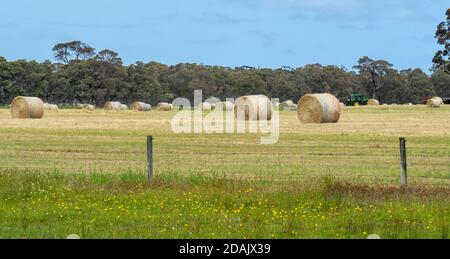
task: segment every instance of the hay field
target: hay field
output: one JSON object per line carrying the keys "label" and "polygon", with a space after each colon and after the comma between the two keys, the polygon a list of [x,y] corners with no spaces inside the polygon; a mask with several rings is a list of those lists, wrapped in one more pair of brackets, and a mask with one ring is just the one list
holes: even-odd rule
{"label": "hay field", "polygon": [[259,144],[260,136],[250,134],[178,135],[171,132],[170,121],[175,112],[163,112],[135,113],[130,111],[113,113],[98,110],[93,113],[73,110],[47,111],[44,120],[11,120],[9,110],[0,110],[0,170],[55,170],[66,173],[104,173],[141,172],[145,170],[146,135],[153,135],[155,139],[155,174],[175,173],[179,175],[198,173],[206,175],[219,174],[234,178],[268,178],[276,180],[305,180],[330,175],[350,181],[370,183],[397,183],[399,178],[399,149],[398,138],[403,136],[407,138],[410,180],[414,184],[450,185],[450,106],[445,106],[440,109],[430,109],[423,106],[399,106],[395,107],[370,107],[344,108],[341,120],[338,124],[303,125],[299,123],[295,112],[282,112],[280,120],[281,128],[280,141],[275,145],[263,146]]}
{"label": "hay field", "polygon": [[[73,233],[85,238],[306,238],[364,238],[373,233],[385,238],[450,238],[450,106],[432,109],[421,106],[344,108],[341,123],[324,125],[300,125],[295,112],[281,112],[281,137],[278,145],[262,146],[258,135],[176,135],[171,133],[169,123],[175,112],[150,112],[146,113],[97,111],[90,113],[73,110],[47,112],[44,120],[11,120],[9,110],[0,110],[0,238],[64,238]],[[400,170],[398,139],[401,135],[408,139],[410,187],[406,189],[398,187]],[[145,155],[147,134],[155,136],[155,179],[151,184],[147,184],[145,173],[146,160]]]}

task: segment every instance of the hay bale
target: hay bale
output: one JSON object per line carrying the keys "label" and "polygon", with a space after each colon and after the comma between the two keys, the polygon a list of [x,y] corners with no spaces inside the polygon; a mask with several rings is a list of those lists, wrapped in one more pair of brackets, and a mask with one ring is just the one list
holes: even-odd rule
{"label": "hay bale", "polygon": [[307,124],[308,123],[337,123],[340,118],[341,110],[340,105],[338,99],[334,96],[330,94],[309,94],[301,98],[298,105],[298,117],[301,123]]}
{"label": "hay bale", "polygon": [[58,105],[54,104],[52,104],[49,106],[49,110],[55,111],[59,111],[59,109]]}
{"label": "hay bale", "polygon": [[434,97],[430,99],[434,99],[441,105],[445,104],[444,103],[443,99],[440,97]]}
{"label": "hay bale", "polygon": [[79,104],[78,103],[77,108],[80,109],[88,111],[95,111],[95,106],[90,104]]}
{"label": "hay bale", "polygon": [[294,106],[296,106],[292,100],[289,100],[284,102],[279,105],[280,110],[285,111],[292,111],[296,109],[296,107]]}
{"label": "hay bale", "polygon": [[157,106],[157,110],[160,111],[171,111],[173,108],[172,104],[166,103],[159,103]]}
{"label": "hay bale", "polygon": [[143,111],[151,111],[152,107],[151,105],[146,103],[140,102],[133,102],[131,106],[131,109],[136,112]]}
{"label": "hay bale", "polygon": [[120,111],[122,108],[122,104],[119,102],[107,102],[104,107],[105,110],[110,111]]}
{"label": "hay bale", "polygon": [[123,104],[121,104],[120,109],[121,111],[125,111],[130,109],[129,108],[127,105]]}
{"label": "hay bale", "polygon": [[58,105],[46,103],[44,103],[44,109],[50,111],[58,111],[59,109]]}
{"label": "hay bale", "polygon": [[228,102],[222,102],[217,104],[216,109],[222,110],[225,111],[233,111],[234,109],[234,104],[232,102],[226,101]]}
{"label": "hay bale", "polygon": [[430,108],[440,108],[441,104],[440,100],[436,98],[434,98],[427,100],[427,101],[426,105]]}
{"label": "hay bale", "polygon": [[340,104],[339,104],[341,108],[344,108],[346,105],[344,103],[340,102]]}
{"label": "hay bale", "polygon": [[268,121],[272,120],[273,107],[272,103],[268,97],[263,95],[252,95],[250,96],[244,96],[236,99],[234,110],[235,110],[235,115],[238,120],[250,120],[254,121],[261,120],[268,120]]}
{"label": "hay bale", "polygon": [[291,100],[289,100],[284,102],[280,105],[293,106],[295,105],[293,101]]}
{"label": "hay bale", "polygon": [[201,104],[200,104],[198,108],[203,111],[211,111],[212,109],[212,105],[209,103],[205,102]]}
{"label": "hay bale", "polygon": [[90,104],[84,104],[83,106],[83,110],[90,111],[90,112],[95,111],[95,106]]}
{"label": "hay bale", "polygon": [[43,118],[44,114],[44,102],[40,98],[34,97],[23,97],[19,96],[14,99],[11,104],[11,112],[12,118],[27,119],[39,119]]}
{"label": "hay bale", "polygon": [[368,104],[370,106],[379,106],[380,104],[380,102],[376,99],[369,99]]}

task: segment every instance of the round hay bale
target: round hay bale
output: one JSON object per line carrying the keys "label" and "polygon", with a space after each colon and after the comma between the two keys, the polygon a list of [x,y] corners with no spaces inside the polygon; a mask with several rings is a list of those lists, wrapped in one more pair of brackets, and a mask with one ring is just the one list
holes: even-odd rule
{"label": "round hay bale", "polygon": [[44,103],[44,109],[50,111],[58,111],[59,109],[58,105],[46,103]]}
{"label": "round hay bale", "polygon": [[440,100],[439,99],[431,98],[433,99],[429,99],[426,104],[429,108],[440,108],[441,104]]}
{"label": "round hay bale", "polygon": [[105,110],[110,111],[120,111],[122,108],[122,104],[119,102],[107,102],[104,107]]}
{"label": "round hay bale", "polygon": [[226,101],[228,102],[222,102],[217,104],[216,109],[222,110],[225,111],[233,111],[234,109],[234,104],[232,102]]}
{"label": "round hay bale", "polygon": [[379,106],[380,104],[380,102],[376,99],[369,99],[368,104],[370,106]]}
{"label": "round hay bale", "polygon": [[211,111],[212,109],[212,104],[205,102],[201,104],[200,103],[199,109],[203,111]]}
{"label": "round hay bale", "polygon": [[289,100],[284,102],[279,105],[280,109],[280,110],[285,111],[290,111],[295,110],[295,105],[293,101],[291,100]]}
{"label": "round hay bale", "polygon": [[263,95],[252,95],[250,96],[244,96],[236,99],[234,110],[235,110],[235,115],[238,120],[250,120],[254,121],[261,120],[268,120],[268,121],[272,120],[273,107],[272,103],[268,97]]}
{"label": "round hay bale", "polygon": [[[211,110],[213,110],[217,109],[217,106],[220,106],[221,102],[222,103],[220,99],[213,97],[212,97],[208,98],[208,99],[203,102],[205,103],[207,103],[211,106]],[[206,107],[206,110],[208,110],[208,107]]]}
{"label": "round hay bale", "polygon": [[438,103],[440,103],[440,105],[443,105],[444,103],[443,99],[440,97],[434,97],[430,99],[434,99],[437,100]]}
{"label": "round hay bale", "polygon": [[141,102],[134,102],[133,104],[132,102],[131,109],[136,112],[143,111],[151,111],[152,108],[150,104],[145,103]]}
{"label": "round hay bale", "polygon": [[85,105],[86,104],[76,104],[75,109],[84,109]]}
{"label": "round hay bale", "polygon": [[95,111],[95,106],[90,104],[84,104],[83,106],[83,110],[89,111],[93,112],[91,111]]}
{"label": "round hay bale", "polygon": [[59,109],[58,105],[54,104],[52,104],[49,106],[49,110],[55,111],[59,111]]}
{"label": "round hay bale", "polygon": [[120,109],[121,111],[125,111],[130,109],[129,108],[127,105],[123,104],[121,104]]}
{"label": "round hay bale", "polygon": [[172,104],[166,103],[159,103],[157,106],[157,110],[160,111],[171,111],[173,108]]}
{"label": "round hay bale", "polygon": [[291,100],[290,100],[283,102],[282,105],[290,106],[294,106],[295,105],[293,101]]}
{"label": "round hay bale", "polygon": [[90,104],[78,104],[77,107],[79,109],[90,111],[94,111],[95,110],[95,106]]}
{"label": "round hay bale", "polygon": [[330,94],[309,94],[301,98],[298,105],[298,117],[300,122],[305,124],[310,123],[337,123],[340,118],[341,110],[340,105],[338,99],[334,96]]}
{"label": "round hay bale", "polygon": [[344,108],[346,105],[344,103],[340,102],[340,104],[339,104],[341,108]]}
{"label": "round hay bale", "polygon": [[34,97],[23,97],[19,96],[14,99],[11,104],[11,112],[12,118],[27,119],[39,119],[43,118],[44,114],[44,102],[40,98]]}

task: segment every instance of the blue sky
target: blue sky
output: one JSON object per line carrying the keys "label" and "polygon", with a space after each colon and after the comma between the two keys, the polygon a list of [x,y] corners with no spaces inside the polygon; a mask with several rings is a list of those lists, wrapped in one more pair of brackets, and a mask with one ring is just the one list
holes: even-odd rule
{"label": "blue sky", "polygon": [[367,55],[374,59],[386,59],[400,69],[418,67],[427,71],[431,66],[431,59],[438,47],[433,37],[437,24],[444,19],[449,0],[245,0],[130,0],[126,1],[112,0],[80,0],[76,1],[28,0],[2,1],[0,12],[0,55],[10,60],[20,59],[53,60],[52,46],[59,42],[82,40],[99,50],[107,48],[117,51],[127,65],[136,61],[157,61],[168,64],[191,62],[234,67],[244,65],[277,68],[284,66],[297,67],[313,63],[332,64],[351,68],[361,56]]}

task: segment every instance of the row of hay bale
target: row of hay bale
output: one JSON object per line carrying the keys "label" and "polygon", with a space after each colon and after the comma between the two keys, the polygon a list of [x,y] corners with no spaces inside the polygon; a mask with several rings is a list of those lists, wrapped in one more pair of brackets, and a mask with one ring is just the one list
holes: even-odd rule
{"label": "row of hay bale", "polygon": [[[297,107],[298,118],[301,123],[335,123],[339,121],[343,104],[339,102],[337,98],[330,94],[309,94],[302,97],[297,106],[292,101],[288,101],[279,105],[284,108],[289,107]],[[230,102],[221,102],[213,104],[206,102],[201,104],[198,108],[208,112],[214,108],[225,111],[234,111],[238,120],[271,120],[274,106],[267,96],[261,95],[250,95],[239,97],[234,104]],[[43,118],[45,110],[58,110],[57,106],[43,103],[42,100],[36,97],[16,97],[11,104],[11,112],[13,118]],[[107,102],[104,109],[117,111],[128,110],[128,106],[124,105],[119,102]],[[151,105],[140,102],[136,102],[132,104],[132,109],[136,111],[148,111],[152,109]],[[443,98],[435,97],[427,101],[428,107],[440,107],[443,103]],[[156,106],[158,111],[170,111],[174,108],[172,104],[166,103],[160,103]],[[95,110],[94,106],[86,104],[79,106],[84,109]],[[369,105],[380,105],[380,103],[373,98]]]}
{"label": "row of hay bale", "polygon": [[[341,114],[341,104],[336,97],[330,94],[308,94],[301,98],[297,106],[298,118],[300,122],[304,124],[315,123],[336,123],[339,121]],[[263,120],[271,120],[274,107],[276,105],[272,104],[268,97],[261,95],[253,95],[251,96],[244,96],[237,99],[235,105],[235,112],[237,120],[248,120],[252,121]],[[294,106],[292,101],[284,104],[288,107]]]}
{"label": "row of hay bale", "polygon": [[[108,111],[120,111],[129,110],[128,106],[119,102],[107,102],[105,105],[104,109]],[[144,112],[151,111],[153,107],[149,104],[142,102],[133,102],[130,107],[133,111],[138,112]],[[168,103],[162,102],[164,103],[159,103],[156,108],[157,111],[169,111],[173,110],[173,105]]]}
{"label": "row of hay bale", "polygon": [[[426,105],[431,108],[438,108],[442,105],[444,104],[443,99],[439,97],[435,97],[431,98],[426,101]],[[380,106],[380,103],[378,100],[374,99],[370,99],[368,103],[369,106]],[[381,106],[397,106],[400,104],[394,103],[390,104],[382,104]],[[405,104],[409,106],[413,106],[415,105],[411,103]]]}
{"label": "row of hay bale", "polygon": [[[435,108],[439,108],[440,106],[444,104],[443,99],[439,97],[434,97],[432,98],[427,100],[426,104],[428,107]],[[369,99],[368,104],[368,106],[396,106],[400,105],[396,103],[388,104],[381,104],[379,100],[375,99]],[[413,106],[415,105],[411,103],[405,104],[409,106]],[[341,107],[345,107],[345,105],[344,103],[340,103]]]}
{"label": "row of hay bale", "polygon": [[[298,112],[301,123],[316,123],[335,122],[339,119],[340,111],[339,103],[336,98],[328,94],[323,94],[319,95],[307,95],[300,100]],[[230,102],[217,103],[216,106],[225,111],[230,111],[234,110],[237,118],[243,120],[272,120],[273,105],[269,98],[263,95],[252,95],[238,98],[234,105]],[[12,118],[31,118],[38,119],[43,117],[46,108],[54,107],[49,105],[45,105],[42,100],[36,97],[18,97],[13,100],[11,107]],[[119,102],[108,102],[105,106],[105,110],[112,110],[116,111],[127,110],[128,106],[124,105]],[[173,109],[173,105],[168,103],[160,103],[157,107],[157,111],[169,111]],[[135,103],[131,106],[136,110],[148,110],[152,107],[142,103]],[[212,104],[202,103],[202,109],[212,109]],[[91,105],[86,104],[78,107],[84,109],[96,109]]]}

